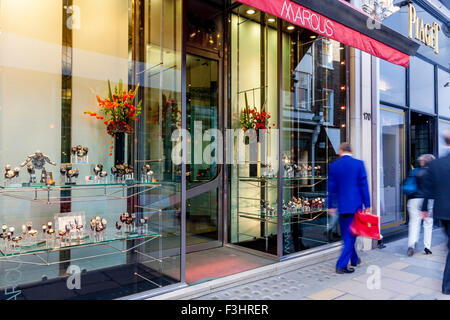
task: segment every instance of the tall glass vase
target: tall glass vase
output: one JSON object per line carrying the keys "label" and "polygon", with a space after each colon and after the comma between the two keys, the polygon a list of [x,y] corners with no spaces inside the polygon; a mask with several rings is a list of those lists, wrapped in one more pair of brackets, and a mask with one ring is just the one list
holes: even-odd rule
{"label": "tall glass vase", "polygon": [[115,165],[122,164],[125,162],[125,142],[126,136],[125,132],[118,132],[114,134],[115,145],[114,150],[114,161]]}

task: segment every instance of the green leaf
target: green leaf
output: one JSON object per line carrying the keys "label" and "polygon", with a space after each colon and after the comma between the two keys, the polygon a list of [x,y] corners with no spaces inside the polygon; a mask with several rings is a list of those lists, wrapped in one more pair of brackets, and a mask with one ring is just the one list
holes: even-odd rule
{"label": "green leaf", "polygon": [[111,102],[113,100],[112,93],[111,84],[109,78],[108,80],[108,90],[109,88],[108,97]]}
{"label": "green leaf", "polygon": [[119,95],[122,95],[123,91],[123,81],[121,78],[119,81],[119,86],[118,91],[119,89]]}

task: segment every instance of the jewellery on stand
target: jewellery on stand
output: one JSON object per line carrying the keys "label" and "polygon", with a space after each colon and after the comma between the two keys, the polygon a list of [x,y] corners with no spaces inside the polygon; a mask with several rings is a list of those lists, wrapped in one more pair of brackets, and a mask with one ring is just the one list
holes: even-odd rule
{"label": "jewellery on stand", "polygon": [[125,163],[124,165],[125,171],[125,176],[126,180],[134,179],[133,178],[134,169],[133,165],[129,165]]}
{"label": "jewellery on stand", "polygon": [[[30,183],[32,183],[36,182],[35,170],[41,170],[41,183],[46,183],[44,175],[46,172],[45,168],[45,164],[47,163],[51,165],[56,166],[56,162],[52,161],[48,156],[43,154],[41,151],[37,150],[34,154],[27,156],[26,160],[19,166],[21,167],[25,167],[23,166],[28,165],[27,169],[30,174]],[[29,165],[27,164],[31,164],[31,166]]]}
{"label": "jewellery on stand", "polygon": [[154,173],[151,169],[150,165],[148,163],[141,168],[142,176],[142,181],[145,182],[152,182],[152,177]]}
{"label": "jewellery on stand", "polygon": [[11,165],[6,165],[5,168],[5,172],[4,176],[6,180],[5,182],[8,183],[10,183],[12,179],[19,177],[20,169],[20,168],[11,169]]}
{"label": "jewellery on stand", "polygon": [[314,169],[314,176],[321,176],[321,166],[315,166]]}
{"label": "jewellery on stand", "polygon": [[103,165],[101,164],[97,164],[94,168],[94,173],[97,177],[103,170]]}
{"label": "jewellery on stand", "polygon": [[13,227],[11,227],[7,230],[9,230],[9,234],[10,232],[12,237],[13,236],[15,231],[15,228]]}
{"label": "jewellery on stand", "polygon": [[116,182],[122,182],[123,179],[127,180],[131,180],[133,179],[134,167],[131,165],[129,165],[126,163],[122,164],[120,164],[116,165],[111,168],[111,172]]}
{"label": "jewellery on stand", "polygon": [[87,147],[83,147],[80,145],[79,145],[75,147],[71,147],[71,154],[72,162],[75,163],[87,163],[87,157],[89,150]]}
{"label": "jewellery on stand", "polygon": [[292,165],[292,163],[288,156],[285,153],[283,156],[284,174],[285,177],[293,177],[294,175],[294,169]]}
{"label": "jewellery on stand", "polygon": [[60,244],[62,246],[64,241],[64,237],[66,234],[66,230],[59,230],[58,233]]}
{"label": "jewellery on stand", "polygon": [[22,236],[16,236],[12,238],[12,240],[15,244],[15,246],[18,246],[18,243],[23,239]]}
{"label": "jewellery on stand", "polygon": [[31,237],[35,237],[33,236],[37,235],[38,232],[35,230],[31,230],[28,232]]}
{"label": "jewellery on stand", "polygon": [[119,234],[122,227],[122,223],[120,221],[116,221],[115,226],[118,231]]}

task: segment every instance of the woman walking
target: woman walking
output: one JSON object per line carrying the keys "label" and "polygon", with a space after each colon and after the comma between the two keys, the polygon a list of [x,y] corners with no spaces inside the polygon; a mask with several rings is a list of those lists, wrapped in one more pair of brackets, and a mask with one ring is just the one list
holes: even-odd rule
{"label": "woman walking", "polygon": [[424,250],[426,254],[432,254],[430,249],[431,247],[433,220],[432,214],[433,210],[433,200],[429,200],[429,213],[427,216],[423,216],[421,210],[424,198],[424,180],[427,173],[429,164],[436,158],[430,154],[424,154],[418,158],[418,160],[420,167],[413,170],[412,175],[416,179],[417,190],[410,198],[408,201],[407,206],[409,214],[409,223],[408,246],[407,255],[410,256],[414,255],[415,246],[419,239],[422,219],[423,220],[424,236]]}

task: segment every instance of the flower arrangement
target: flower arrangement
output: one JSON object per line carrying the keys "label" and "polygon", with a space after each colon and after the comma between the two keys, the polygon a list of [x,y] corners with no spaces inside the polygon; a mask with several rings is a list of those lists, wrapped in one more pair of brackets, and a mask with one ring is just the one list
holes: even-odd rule
{"label": "flower arrangement", "polygon": [[97,99],[100,109],[100,113],[93,112],[89,110],[83,113],[87,114],[100,120],[104,120],[108,134],[113,136],[117,133],[125,132],[129,134],[134,132],[133,123],[140,120],[138,118],[141,113],[141,100],[135,105],[135,98],[139,85],[133,90],[128,91],[123,88],[123,81],[119,80],[119,85],[114,87],[112,91],[110,82],[108,79],[108,98],[103,100],[97,94]]}
{"label": "flower arrangement", "polygon": [[271,127],[268,120],[272,117],[269,113],[265,111],[265,105],[262,106],[260,111],[257,110],[257,108],[251,108],[248,103],[247,93],[245,96],[245,101],[246,105],[240,116],[240,124],[245,132],[250,129],[253,129],[257,131],[262,130],[269,130],[276,125],[273,123]]}
{"label": "flower arrangement", "polygon": [[178,105],[176,101],[172,98],[166,99],[163,97],[164,104],[163,113],[163,117],[171,116],[170,117],[170,121],[173,126],[177,128],[177,127],[181,127],[181,110],[178,109]]}

